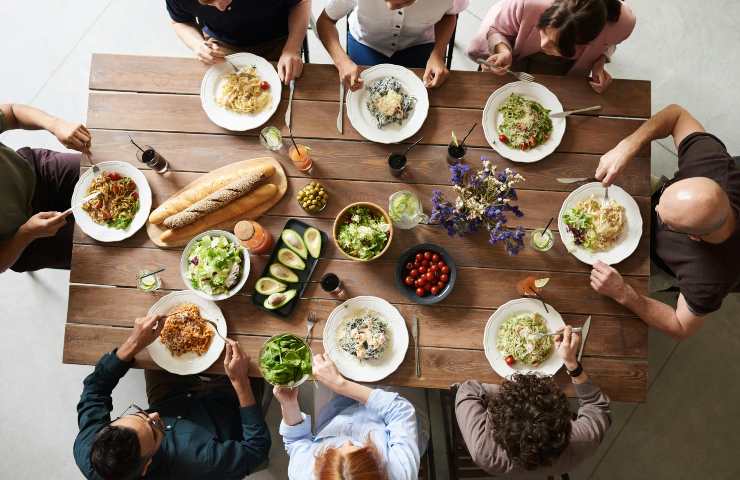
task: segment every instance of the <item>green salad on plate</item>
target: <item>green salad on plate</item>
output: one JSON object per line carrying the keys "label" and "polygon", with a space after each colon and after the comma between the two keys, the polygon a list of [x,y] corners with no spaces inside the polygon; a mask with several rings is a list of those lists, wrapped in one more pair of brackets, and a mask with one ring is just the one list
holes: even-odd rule
{"label": "green salad on plate", "polygon": [[189,251],[188,256],[187,279],[193,288],[210,295],[219,295],[228,293],[231,288],[238,284],[242,274],[244,261],[242,249],[224,236],[212,235],[206,235],[199,239]]}
{"label": "green salad on plate", "polygon": [[368,207],[361,206],[354,206],[348,212],[348,221],[339,227],[337,239],[339,246],[350,256],[365,260],[373,258],[385,248],[389,240],[390,226],[382,214],[371,211]]}
{"label": "green salad on plate", "polygon": [[264,344],[260,353],[259,362],[260,370],[265,380],[272,385],[283,386],[294,386],[302,381],[304,376],[312,374],[312,359],[311,350],[303,340],[295,335],[286,333],[272,337]]}

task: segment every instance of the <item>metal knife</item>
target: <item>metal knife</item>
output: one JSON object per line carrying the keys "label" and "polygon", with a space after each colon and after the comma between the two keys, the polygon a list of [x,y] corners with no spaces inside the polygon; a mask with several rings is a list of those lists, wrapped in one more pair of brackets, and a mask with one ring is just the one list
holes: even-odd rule
{"label": "metal knife", "polygon": [[590,315],[585,322],[582,328],[581,335],[581,344],[578,352],[577,359],[580,362],[589,331],[591,319]]}
{"label": "metal knife", "polygon": [[345,95],[345,91],[344,86],[342,81],[340,81],[339,88],[339,111],[336,124],[338,132],[343,135],[343,115]]}
{"label": "metal knife", "polygon": [[560,112],[550,113],[550,118],[560,118],[568,116],[572,114],[598,110],[602,108],[601,105],[594,106],[573,110]]}
{"label": "metal knife", "polygon": [[418,316],[414,315],[412,336],[413,336],[415,348],[415,362],[416,376],[421,378],[421,371],[419,357],[420,357],[419,334],[419,325]]}
{"label": "metal knife", "polygon": [[291,80],[289,84],[289,96],[288,105],[285,116],[285,122],[286,126],[290,129],[291,125],[291,115],[293,95],[295,86],[295,80]]}
{"label": "metal knife", "polygon": [[570,184],[582,182],[592,182],[599,181],[594,177],[576,177],[572,178],[566,177],[564,178],[557,178],[556,181],[562,184]]}

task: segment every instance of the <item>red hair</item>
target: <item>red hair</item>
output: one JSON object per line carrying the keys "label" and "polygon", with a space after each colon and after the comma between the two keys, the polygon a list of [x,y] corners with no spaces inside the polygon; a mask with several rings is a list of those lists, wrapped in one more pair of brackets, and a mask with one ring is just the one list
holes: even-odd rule
{"label": "red hair", "polygon": [[385,470],[381,456],[374,444],[369,439],[363,447],[348,453],[342,453],[335,447],[326,448],[316,456],[314,472],[318,480],[383,480],[387,478]]}

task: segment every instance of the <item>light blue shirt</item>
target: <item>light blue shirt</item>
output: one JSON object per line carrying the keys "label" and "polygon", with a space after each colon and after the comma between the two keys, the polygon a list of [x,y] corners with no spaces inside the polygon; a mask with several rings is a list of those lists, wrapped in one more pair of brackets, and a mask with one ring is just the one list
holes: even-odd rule
{"label": "light blue shirt", "polygon": [[420,466],[420,452],[418,442],[416,415],[414,405],[396,393],[374,388],[365,406],[341,396],[333,398],[320,413],[317,428],[318,433],[314,436],[311,431],[311,416],[302,413],[303,422],[293,426],[281,422],[279,430],[289,457],[289,480],[313,480],[315,455],[321,449],[327,447],[339,447],[349,441],[358,446],[363,446],[369,437],[386,461],[385,465],[389,480],[417,480]]}

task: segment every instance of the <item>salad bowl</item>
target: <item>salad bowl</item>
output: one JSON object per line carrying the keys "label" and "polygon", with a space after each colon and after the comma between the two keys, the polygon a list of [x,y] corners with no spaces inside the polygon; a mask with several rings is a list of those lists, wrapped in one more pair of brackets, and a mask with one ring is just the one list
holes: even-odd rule
{"label": "salad bowl", "polygon": [[250,270],[250,258],[248,252],[231,232],[219,230],[209,230],[194,237],[183,250],[180,265],[180,271],[183,282],[192,291],[203,298],[215,301],[228,299],[240,291],[246,283]]}
{"label": "salad bowl", "polygon": [[[379,258],[388,250],[393,238],[393,226],[391,218],[385,210],[377,204],[369,202],[355,202],[342,209],[336,217],[332,231],[334,241],[339,251],[350,260],[368,262]],[[385,232],[386,242],[383,246],[380,240],[380,231]],[[356,215],[357,209],[362,209],[370,214]],[[370,217],[382,217],[384,223],[378,223]],[[343,244],[352,246],[353,251],[346,251]],[[342,228],[347,226],[351,228]]]}

